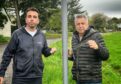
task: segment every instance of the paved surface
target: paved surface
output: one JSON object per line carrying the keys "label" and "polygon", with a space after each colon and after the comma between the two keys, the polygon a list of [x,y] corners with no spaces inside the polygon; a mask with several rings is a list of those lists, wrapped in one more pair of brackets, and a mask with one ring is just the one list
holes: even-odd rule
{"label": "paved surface", "polygon": [[[4,81],[5,79],[4,84],[11,84],[12,76],[12,59],[10,64],[11,65],[9,65],[5,75],[5,78]],[[5,48],[7,45],[8,44],[3,44],[5,45],[0,45],[0,61],[1,63],[2,55],[3,53]],[[60,40],[61,39],[48,39],[47,41],[48,45],[49,45]]]}

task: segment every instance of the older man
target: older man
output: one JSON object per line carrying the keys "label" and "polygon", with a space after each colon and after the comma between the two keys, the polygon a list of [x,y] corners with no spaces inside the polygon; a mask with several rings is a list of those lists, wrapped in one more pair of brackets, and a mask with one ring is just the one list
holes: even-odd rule
{"label": "older man", "polygon": [[102,82],[102,73],[101,69],[102,65],[102,60],[107,60],[109,56],[109,53],[105,45],[104,41],[102,37],[98,32],[94,30],[92,26],[89,26],[89,24],[88,19],[86,15],[76,15],[75,18],[75,26],[76,30],[73,34],[72,41],[72,47],[73,55],[70,59],[74,60],[73,61],[73,65],[72,69],[73,79],[77,81],[75,82],[78,84],[101,84]]}

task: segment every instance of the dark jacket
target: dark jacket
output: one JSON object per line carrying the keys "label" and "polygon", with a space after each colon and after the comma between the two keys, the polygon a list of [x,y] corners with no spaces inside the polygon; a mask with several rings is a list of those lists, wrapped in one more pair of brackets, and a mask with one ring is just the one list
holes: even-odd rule
{"label": "dark jacket", "polygon": [[51,48],[48,48],[47,44],[46,39],[43,33],[38,29],[37,30],[36,34],[32,37],[25,29],[23,26],[22,28],[18,29],[14,32],[10,41],[4,52],[2,59],[2,61],[0,67],[0,76],[3,76],[4,77],[6,69],[9,64],[11,60],[12,57],[13,59],[13,77],[16,78],[29,78],[42,77],[43,70],[44,66],[42,58],[42,54],[46,55],[44,56],[48,56],[52,53],[50,53]]}
{"label": "dark jacket", "polygon": [[[104,42],[104,41],[101,35],[92,28],[90,28],[92,27],[88,28],[84,34],[84,36],[83,36],[81,41],[80,42],[78,32],[74,32],[73,34],[72,41],[72,49],[74,53],[73,58],[74,56],[73,61],[73,65],[72,69],[73,79],[75,80],[79,80],[81,82],[89,82],[87,81],[97,82],[102,81],[102,73],[101,68],[102,64],[102,60],[107,60],[109,56],[108,50],[107,50],[105,45]],[[96,50],[89,48],[89,46],[87,42],[89,40],[95,40],[99,47],[99,48],[100,49]]]}

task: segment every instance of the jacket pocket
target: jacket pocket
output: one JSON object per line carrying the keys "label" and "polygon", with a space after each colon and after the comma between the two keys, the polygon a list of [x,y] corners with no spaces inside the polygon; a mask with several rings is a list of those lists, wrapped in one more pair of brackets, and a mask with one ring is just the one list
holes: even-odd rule
{"label": "jacket pocket", "polygon": [[24,60],[20,60],[16,59],[16,70],[17,72],[21,72],[25,71],[25,70],[29,64],[28,62]]}
{"label": "jacket pocket", "polygon": [[36,63],[36,71],[39,73],[43,73],[44,65],[42,61],[40,60],[39,59]]}
{"label": "jacket pocket", "polygon": [[20,72],[23,72],[24,70],[24,64],[19,62],[17,62],[16,66],[16,70]]}

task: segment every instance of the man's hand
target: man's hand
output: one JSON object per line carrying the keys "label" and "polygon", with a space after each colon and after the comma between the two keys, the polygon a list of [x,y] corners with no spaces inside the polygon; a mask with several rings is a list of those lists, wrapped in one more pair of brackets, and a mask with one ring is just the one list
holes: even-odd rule
{"label": "man's hand", "polygon": [[0,84],[4,84],[3,83],[4,78],[2,77],[0,77]]}
{"label": "man's hand", "polygon": [[55,53],[57,49],[55,48],[51,48],[51,49],[50,53],[53,54]]}
{"label": "man's hand", "polygon": [[97,51],[98,47],[97,43],[93,40],[90,40],[86,43],[88,43],[90,48],[95,49],[96,49]]}
{"label": "man's hand", "polygon": [[72,56],[73,52],[72,53],[72,49],[68,49],[68,56]]}

